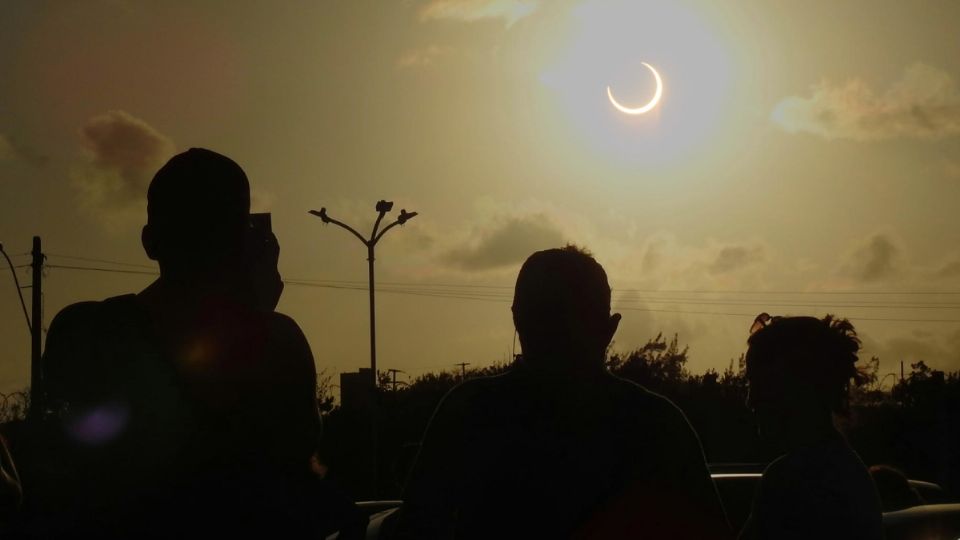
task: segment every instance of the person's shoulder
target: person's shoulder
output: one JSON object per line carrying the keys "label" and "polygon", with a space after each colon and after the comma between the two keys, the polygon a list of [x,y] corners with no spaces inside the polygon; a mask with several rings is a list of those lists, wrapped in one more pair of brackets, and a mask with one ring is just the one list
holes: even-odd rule
{"label": "person's shoulder", "polygon": [[98,312],[101,302],[97,301],[82,301],[67,306],[61,309],[55,316],[51,324],[51,328],[56,327],[62,327],[89,322]]}
{"label": "person's shoulder", "polygon": [[652,391],[637,383],[617,376],[611,373],[607,373],[607,383],[616,397],[624,402],[624,405],[644,414],[650,414],[656,417],[670,421],[680,421],[687,422],[686,417],[678,406],[667,397]]}
{"label": "person's shoulder", "polygon": [[452,401],[470,401],[488,396],[502,389],[509,380],[508,374],[503,374],[499,375],[475,377],[464,381],[453,387],[448,393],[445,400]]}
{"label": "person's shoulder", "polygon": [[86,328],[97,324],[103,319],[105,312],[131,306],[135,298],[134,294],[128,294],[109,298],[99,301],[83,301],[71,304],[60,310],[51,322],[50,331],[55,334],[55,330],[63,330],[77,327]]}
{"label": "person's shoulder", "polygon": [[504,393],[509,391],[510,383],[512,378],[509,372],[501,375],[475,377],[464,381],[456,385],[445,394],[437,408],[443,416],[455,416],[470,415],[474,413],[483,414],[488,411],[488,405],[502,402]]}
{"label": "person's shoulder", "polygon": [[281,333],[290,336],[303,336],[303,331],[297,322],[291,317],[285,314],[278,312],[272,311],[264,313],[267,323],[273,331]]}
{"label": "person's shoulder", "polygon": [[308,364],[311,369],[315,369],[313,365],[313,355],[306,337],[298,323],[291,317],[285,314],[271,311],[261,314],[267,326],[272,350],[281,356],[289,359],[297,365]]}

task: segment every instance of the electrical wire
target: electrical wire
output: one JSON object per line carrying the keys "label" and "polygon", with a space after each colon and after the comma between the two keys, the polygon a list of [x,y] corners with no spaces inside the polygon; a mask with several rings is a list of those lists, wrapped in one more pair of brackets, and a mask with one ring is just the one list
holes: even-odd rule
{"label": "electrical wire", "polygon": [[[960,309],[960,306],[941,303],[869,304],[862,300],[860,304],[830,303],[786,303],[774,300],[759,300],[755,302],[735,302],[719,300],[670,299],[646,298],[636,300],[648,304],[672,304],[732,306],[791,307],[823,307],[853,309]],[[504,288],[500,286],[459,285],[460,289],[439,289],[438,286],[455,287],[454,285],[424,284],[409,284],[405,287],[401,287],[399,282],[385,282],[383,286],[375,288],[377,292],[415,296],[503,303],[509,303],[513,297],[510,293],[481,290],[469,290],[472,286],[483,289]],[[288,279],[283,282],[288,285],[339,290],[368,291],[366,282],[346,280],[312,280]],[[752,313],[709,311],[677,310],[640,307],[625,305],[621,301],[615,309],[630,311],[700,315],[755,317]],[[155,272],[86,266],[58,265],[47,264],[47,268],[144,275],[159,275]],[[960,319],[856,317],[857,320],[892,322],[960,323]],[[856,293],[860,294],[878,294],[876,293]],[[821,294],[808,292],[804,294]]]}
{"label": "electrical wire", "polygon": [[7,262],[14,280],[18,295],[28,328],[32,335],[33,330],[29,315],[22,294],[22,290],[20,286],[15,267],[7,254],[3,249],[2,244],[0,244],[0,253],[2,253]]}
{"label": "electrical wire", "polygon": [[146,271],[120,269],[116,269],[97,267],[63,265],[47,264],[45,267],[53,269],[79,270],[86,271],[91,271],[128,274],[147,275],[159,275],[159,272],[155,271],[150,272]]}
{"label": "electrical wire", "polygon": [[[677,310],[646,308],[623,306],[617,305],[613,308],[617,310],[661,313],[732,316],[753,318],[757,313],[702,311]],[[382,289],[378,288],[376,292],[381,292],[431,297],[448,298],[494,302],[509,303],[510,299],[500,299],[484,297],[476,297],[453,294],[443,295],[432,293],[424,293],[412,290]],[[891,322],[958,323],[960,323],[960,319],[927,319],[905,318],[859,317],[855,317],[856,320]],[[366,287],[350,287],[312,283],[290,280],[285,280],[285,283],[290,285],[343,290],[366,291]]]}
{"label": "electrical wire", "polygon": [[113,260],[67,255],[50,253],[46,253],[47,257],[52,257],[73,260],[88,262],[94,262],[103,263],[121,266],[140,268],[155,270],[156,266],[118,261]]}

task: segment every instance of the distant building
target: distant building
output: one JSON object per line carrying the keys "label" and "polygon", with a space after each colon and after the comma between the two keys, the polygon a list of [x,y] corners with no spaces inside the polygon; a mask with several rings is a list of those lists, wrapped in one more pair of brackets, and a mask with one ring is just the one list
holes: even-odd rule
{"label": "distant building", "polygon": [[373,396],[371,370],[370,368],[360,368],[358,372],[346,373],[340,373],[340,388],[341,394],[340,398],[341,406],[344,410],[365,411],[370,410],[371,400]]}

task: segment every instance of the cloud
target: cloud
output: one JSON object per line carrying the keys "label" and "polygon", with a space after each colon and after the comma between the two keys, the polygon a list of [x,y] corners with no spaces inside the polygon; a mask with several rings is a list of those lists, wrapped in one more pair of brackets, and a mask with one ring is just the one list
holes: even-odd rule
{"label": "cloud", "polygon": [[900,138],[937,139],[960,134],[960,89],[948,73],[923,64],[915,64],[904,71],[903,77],[882,93],[875,92],[865,81],[852,79],[843,84],[835,84],[825,81],[813,86],[811,97],[787,97],[776,105],[772,115],[773,121],[790,133],[805,132],[831,139],[846,139],[866,141]]}
{"label": "cloud", "polygon": [[173,142],[144,121],[123,111],[110,111],[105,114],[91,118],[80,128],[80,142],[88,154],[88,162],[74,170],[74,180],[80,191],[82,202],[94,212],[108,218],[136,210],[142,213],[149,183],[154,173],[176,151]]}
{"label": "cloud", "polygon": [[944,160],[943,165],[943,173],[949,178],[956,179],[960,179],[960,162],[951,160]]}
{"label": "cloud", "polygon": [[0,133],[0,161],[11,160],[15,159],[15,151],[12,144],[6,136]]}
{"label": "cloud", "polygon": [[960,257],[944,264],[935,271],[935,277],[942,279],[950,279],[960,277]]}
{"label": "cloud", "polygon": [[[891,372],[899,375],[899,362],[904,361],[906,374],[910,372],[910,364],[923,360],[929,366],[936,369],[956,370],[960,356],[960,330],[954,330],[949,332],[915,330],[906,334],[875,339],[871,333],[858,332],[864,343],[864,349],[860,354],[861,359],[877,356],[881,359],[881,377]],[[851,319],[856,324],[856,318]]]}
{"label": "cloud", "polygon": [[21,161],[35,167],[41,167],[46,164],[48,158],[32,148],[21,143],[17,140],[9,136],[0,133],[0,161]]}
{"label": "cloud", "polygon": [[451,50],[447,48],[431,45],[423,48],[409,50],[404,53],[397,59],[396,66],[401,69],[414,68],[421,68],[429,66],[433,64],[440,58],[450,54]]}
{"label": "cloud", "polygon": [[901,270],[901,249],[887,234],[875,234],[864,244],[856,248],[850,255],[847,261],[842,265],[841,273],[863,282],[875,282],[884,280],[898,275]]}
{"label": "cloud", "polygon": [[420,16],[421,20],[457,20],[467,22],[492,19],[503,19],[508,28],[520,19],[533,13],[539,7],[539,0],[432,0],[421,9]]}
{"label": "cloud", "polygon": [[758,246],[753,247],[741,246],[726,246],[720,249],[712,263],[709,265],[708,270],[713,275],[724,274],[741,269],[751,264],[762,261],[765,255],[762,247]]}
{"label": "cloud", "polygon": [[550,221],[542,213],[527,216],[510,218],[479,234],[469,247],[455,248],[445,253],[442,258],[448,263],[466,270],[486,270],[504,267],[521,263],[534,251],[550,248],[560,247],[565,244],[564,236],[557,226]]}

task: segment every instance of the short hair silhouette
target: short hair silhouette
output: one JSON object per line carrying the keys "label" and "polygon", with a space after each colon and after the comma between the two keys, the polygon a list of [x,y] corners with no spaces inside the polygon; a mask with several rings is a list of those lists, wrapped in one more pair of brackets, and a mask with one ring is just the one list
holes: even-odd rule
{"label": "short hair silhouette", "polygon": [[161,271],[168,270],[182,271],[192,268],[201,270],[236,258],[242,250],[244,231],[249,222],[250,196],[249,182],[242,168],[230,158],[210,150],[199,148],[192,148],[173,157],[157,171],[150,184],[147,196],[147,208],[148,222],[143,231],[143,243],[148,255],[160,263]]}
{"label": "short hair silhouette", "polygon": [[588,251],[569,245],[565,247],[535,252],[524,263],[518,275],[512,309],[514,321],[525,352],[541,352],[545,354],[555,354],[561,351],[577,354],[607,344],[602,342],[609,322],[611,292],[605,271]]}
{"label": "short hair silhouette", "polygon": [[822,318],[805,316],[789,317],[771,317],[764,312],[753,323],[746,359],[746,376],[749,386],[747,404],[755,413],[760,437],[780,455],[767,466],[756,490],[750,516],[741,534],[740,539],[795,538],[883,538],[880,498],[863,462],[835,426],[834,413],[846,413],[851,381],[859,385],[866,379],[856,366],[860,342],[853,326],[848,320],[828,315]]}
{"label": "short hair silhouette", "polygon": [[699,440],[683,413],[670,401],[605,370],[605,353],[620,320],[619,314],[610,314],[611,292],[605,271],[587,251],[571,246],[533,253],[518,273],[512,313],[524,352],[503,374],[469,379],[452,389],[439,404],[430,421],[404,491],[404,502],[398,516],[396,538],[615,538],[625,537],[726,538],[729,531],[718,495],[707,469]]}
{"label": "short hair silhouette", "polygon": [[753,333],[748,340],[749,348],[746,359],[747,378],[773,377],[777,380],[808,385],[815,390],[822,406],[831,412],[842,413],[847,410],[850,385],[852,380],[857,386],[865,381],[865,375],[857,368],[858,354],[861,343],[852,324],[847,319],[837,318],[829,314],[821,319],[807,316],[773,317],[770,323]]}

